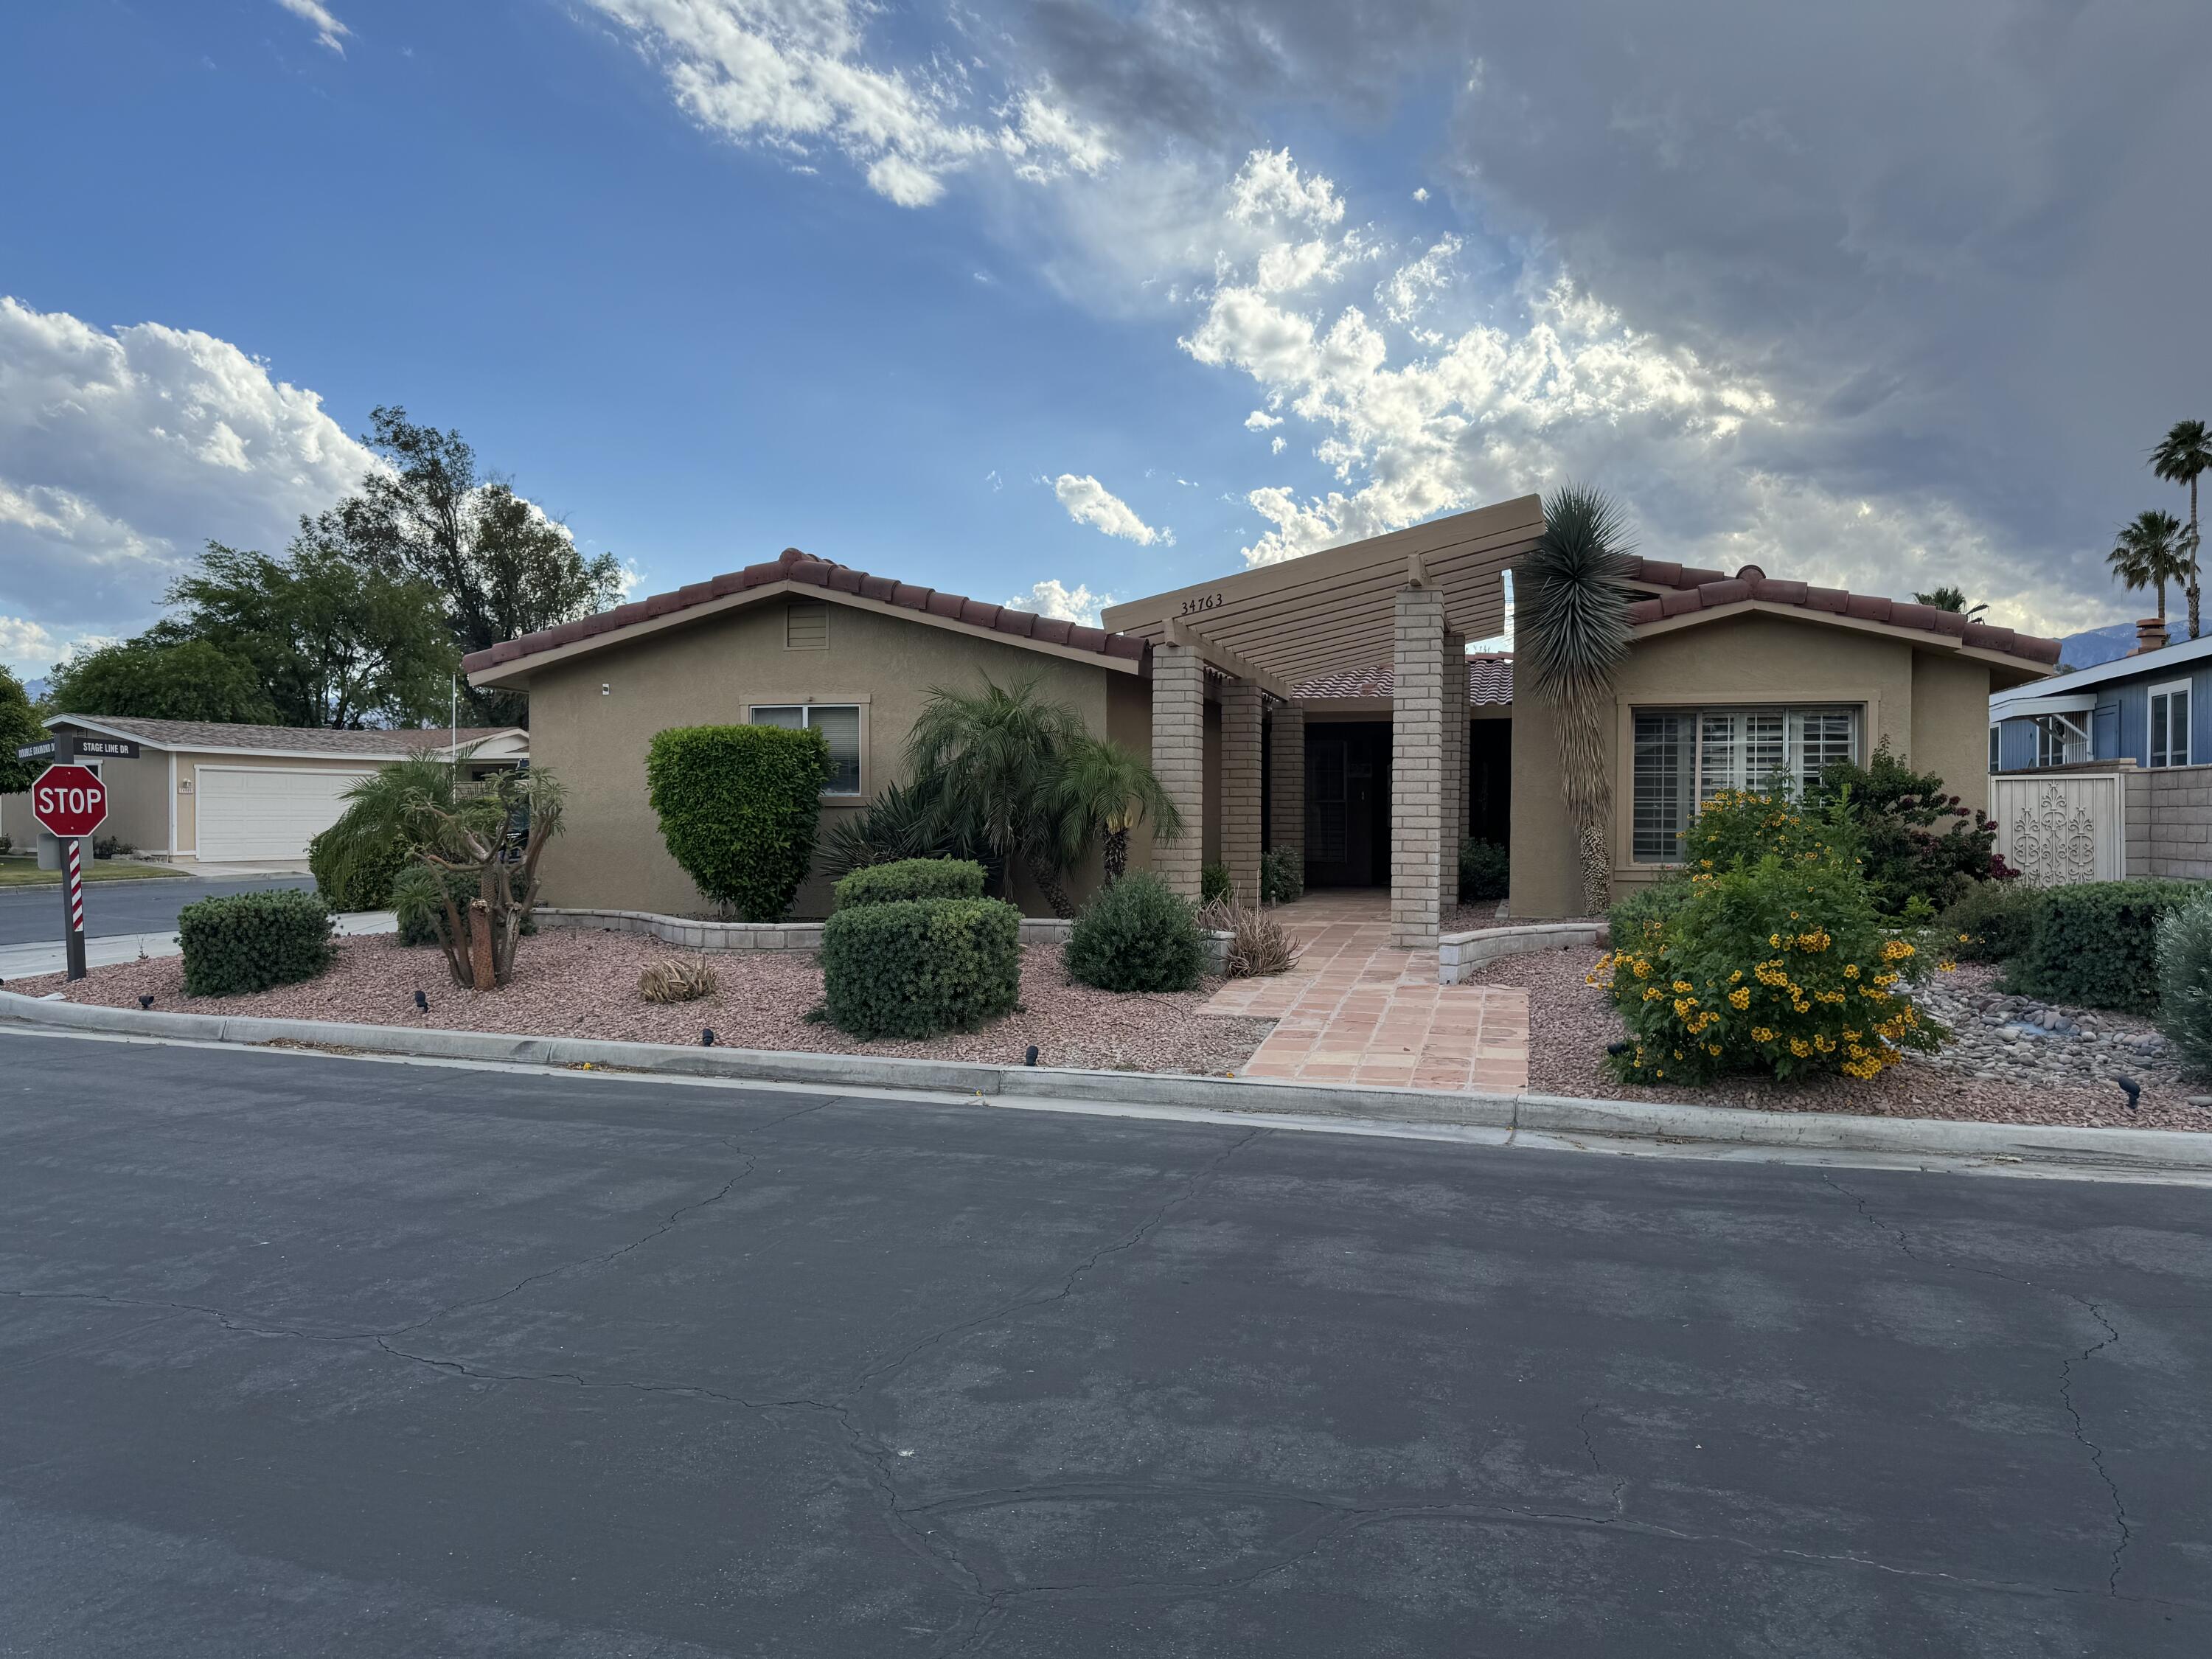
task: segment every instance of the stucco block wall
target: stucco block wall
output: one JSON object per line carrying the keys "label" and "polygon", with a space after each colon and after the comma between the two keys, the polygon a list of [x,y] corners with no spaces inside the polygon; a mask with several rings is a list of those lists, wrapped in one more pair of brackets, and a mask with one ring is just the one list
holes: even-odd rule
{"label": "stucco block wall", "polygon": [[[886,784],[907,780],[903,744],[933,685],[975,689],[984,673],[1003,684],[1033,679],[1040,696],[1070,704],[1095,733],[1109,732],[1108,682],[1117,672],[847,606],[830,605],[827,648],[799,649],[787,645],[785,605],[773,601],[540,670],[531,678],[532,766],[556,773],[568,789],[568,829],[549,846],[542,865],[546,902],[562,906],[689,913],[709,908],[666,851],[646,793],[645,757],[653,735],[672,726],[746,723],[752,706],[773,703],[859,703],[862,708],[862,796],[852,804],[823,802],[822,834]],[[818,916],[829,908],[829,883],[816,878],[801,889],[793,914]]]}
{"label": "stucco block wall", "polygon": [[[1637,640],[1615,677],[1615,704],[1604,736],[1613,785],[1613,883],[1615,890],[1663,876],[1668,866],[1636,864],[1632,858],[1631,720],[1635,709],[1723,706],[1848,704],[1862,707],[1862,753],[1886,740],[1898,757],[1939,769],[1966,804],[1986,804],[1986,740],[1989,669],[1979,664],[1921,653],[1907,640],[1769,615],[1752,615],[1644,635]],[[1559,793],[1556,710],[1522,686],[1513,708],[1510,915],[1532,920],[1575,915],[1583,906],[1572,833]]]}
{"label": "stucco block wall", "polygon": [[2184,879],[2212,879],[2212,764],[2132,771],[2127,797],[2130,873]]}

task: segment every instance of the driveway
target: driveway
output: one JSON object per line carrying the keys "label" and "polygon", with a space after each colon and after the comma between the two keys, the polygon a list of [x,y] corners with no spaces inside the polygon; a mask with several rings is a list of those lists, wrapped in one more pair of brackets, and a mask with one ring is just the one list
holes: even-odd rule
{"label": "driveway", "polygon": [[[173,931],[180,908],[204,897],[281,888],[312,891],[315,884],[310,877],[291,876],[213,881],[188,878],[157,878],[141,882],[86,884],[84,893],[88,938]],[[59,943],[61,926],[61,890],[56,886],[0,890],[0,945]]]}
{"label": "driveway", "polygon": [[2212,1650],[2212,1436],[2202,1408],[2212,1346],[2212,1194],[2197,1189],[1592,1157],[684,1085],[8,1035],[0,1048],[0,1650],[41,1655],[1218,1656],[2192,1656]]}

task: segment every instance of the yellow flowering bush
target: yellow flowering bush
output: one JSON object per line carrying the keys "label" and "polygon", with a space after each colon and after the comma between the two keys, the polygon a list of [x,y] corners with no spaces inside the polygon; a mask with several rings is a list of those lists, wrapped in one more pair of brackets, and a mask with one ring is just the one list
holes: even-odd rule
{"label": "yellow flowering bush", "polygon": [[1726,790],[1707,799],[1682,836],[1684,866],[1693,876],[1702,871],[1717,875],[1772,855],[1794,865],[1830,860],[1855,861],[1860,851],[1857,830],[1839,802],[1811,808],[1794,799],[1786,780],[1777,779],[1770,790]]}
{"label": "yellow flowering bush", "polygon": [[1771,853],[1737,868],[1708,874],[1673,914],[1617,940],[1591,977],[1608,988],[1630,1034],[1631,1046],[1609,1061],[1623,1081],[1695,1085],[1729,1073],[1765,1072],[1782,1079],[1821,1072],[1869,1080],[1909,1053],[1933,1051],[1949,1033],[1913,1006],[1905,989],[1943,963],[1923,926],[1881,916],[1856,864],[1834,859],[1806,861]]}

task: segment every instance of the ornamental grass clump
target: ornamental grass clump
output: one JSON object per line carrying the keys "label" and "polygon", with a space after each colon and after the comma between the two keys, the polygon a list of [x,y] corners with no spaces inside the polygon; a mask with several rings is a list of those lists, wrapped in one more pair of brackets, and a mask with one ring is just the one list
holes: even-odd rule
{"label": "ornamental grass clump", "polygon": [[1782,1079],[1827,1073],[1869,1081],[1910,1053],[1934,1051],[1949,1033],[1913,1006],[1907,990],[1937,966],[1919,913],[1904,926],[1881,916],[1856,866],[1836,860],[1792,860],[1771,853],[1741,868],[1691,877],[1689,896],[1671,915],[1651,918],[1599,962],[1589,981],[1607,986],[1629,1032],[1630,1047],[1608,1062],[1623,1082],[1697,1085],[1731,1073],[1763,1072]]}
{"label": "ornamental grass clump", "polygon": [[2185,1073],[2199,1079],[2212,1075],[2212,894],[2165,915],[2158,923],[2155,934],[2160,1029],[2173,1045],[2176,1058]]}

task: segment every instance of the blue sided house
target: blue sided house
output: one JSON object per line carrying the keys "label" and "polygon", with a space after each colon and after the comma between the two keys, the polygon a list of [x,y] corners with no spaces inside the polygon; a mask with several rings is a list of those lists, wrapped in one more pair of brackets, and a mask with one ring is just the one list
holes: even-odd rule
{"label": "blue sided house", "polygon": [[1991,773],[2128,761],[2142,769],[2167,769],[2212,763],[2212,636],[2168,645],[2162,625],[2148,620],[2139,625],[2137,650],[2117,659],[1997,692],[1990,698],[1989,755]]}

